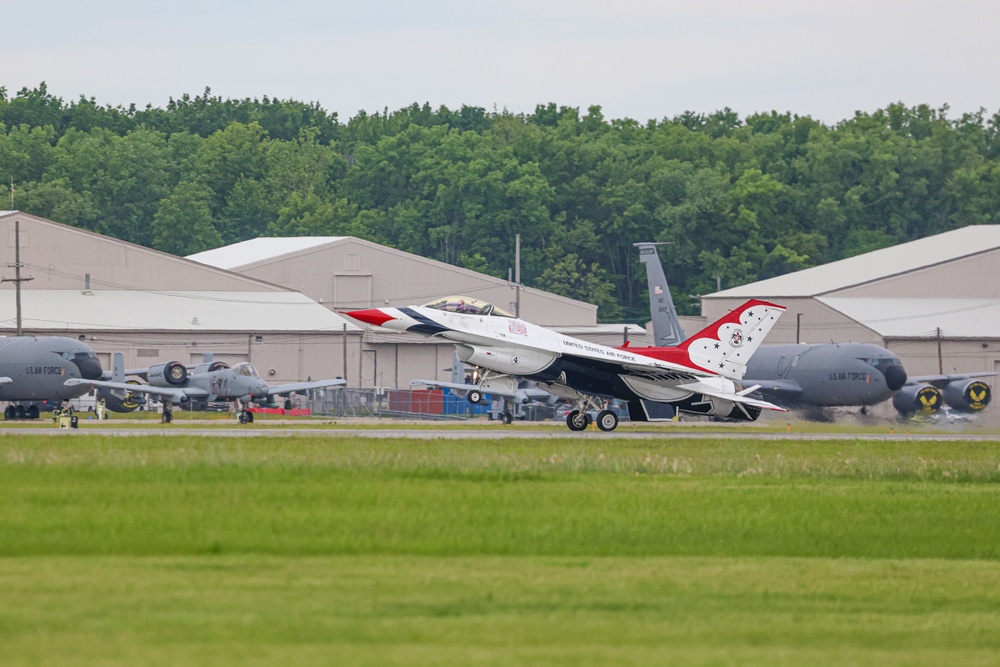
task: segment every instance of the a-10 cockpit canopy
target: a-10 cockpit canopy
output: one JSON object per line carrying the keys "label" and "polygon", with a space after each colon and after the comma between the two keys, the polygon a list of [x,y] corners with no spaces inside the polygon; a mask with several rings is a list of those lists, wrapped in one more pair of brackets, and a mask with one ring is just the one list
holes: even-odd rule
{"label": "a-10 cockpit canopy", "polygon": [[450,296],[424,304],[425,307],[443,311],[464,314],[493,316],[513,318],[514,315],[489,303],[474,298],[459,296]]}

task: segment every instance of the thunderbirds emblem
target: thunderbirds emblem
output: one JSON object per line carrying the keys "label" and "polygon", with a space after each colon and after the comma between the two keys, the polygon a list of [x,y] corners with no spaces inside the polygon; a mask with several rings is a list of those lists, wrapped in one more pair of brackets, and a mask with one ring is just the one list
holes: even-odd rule
{"label": "thunderbirds emblem", "polygon": [[730,343],[732,347],[737,348],[742,346],[744,341],[744,336],[742,330],[735,330],[731,335],[730,339]]}

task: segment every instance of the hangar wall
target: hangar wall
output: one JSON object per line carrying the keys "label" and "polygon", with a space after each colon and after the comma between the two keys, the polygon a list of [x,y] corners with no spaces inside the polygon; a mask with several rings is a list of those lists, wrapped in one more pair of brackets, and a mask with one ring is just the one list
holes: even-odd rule
{"label": "hangar wall", "polygon": [[[515,299],[515,292],[505,280],[352,237],[342,237],[315,247],[231,268],[243,275],[282,285],[303,293],[333,310],[346,310],[372,307],[420,305],[440,296],[459,294],[487,301],[508,310]],[[544,326],[588,326],[596,324],[597,309],[594,305],[531,288],[521,288],[521,317]],[[255,239],[263,243],[268,239]]]}
{"label": "hangar wall", "polygon": [[[16,211],[0,212],[0,260],[4,265],[14,263],[16,222],[20,228],[20,257],[24,276],[32,280],[23,284],[23,289],[84,289],[89,272],[90,287],[94,289],[127,289],[190,290],[207,289],[233,291],[287,291],[286,288],[192,262],[188,260],[116,239]],[[0,289],[14,289],[13,283],[1,283]]]}

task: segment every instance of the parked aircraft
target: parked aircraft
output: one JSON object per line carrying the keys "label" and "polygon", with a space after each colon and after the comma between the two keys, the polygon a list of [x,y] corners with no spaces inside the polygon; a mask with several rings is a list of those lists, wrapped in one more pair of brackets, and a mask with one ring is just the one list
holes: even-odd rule
{"label": "parked aircraft", "polygon": [[[64,383],[68,378],[87,379],[99,379],[102,374],[101,365],[94,352],[88,345],[74,338],[60,337],[23,337],[0,337],[0,401],[18,402],[39,401],[62,401],[77,397],[87,392],[85,388],[66,387]],[[40,415],[38,405],[8,405],[4,411],[4,419],[37,419]]]}
{"label": "parked aircraft", "polygon": [[[867,343],[826,343],[822,344],[763,344],[748,361],[744,382],[759,385],[758,393],[766,399],[786,407],[803,409],[807,415],[816,418],[826,418],[825,409],[833,407],[859,407],[863,410],[891,398],[895,409],[902,414],[934,413],[944,405],[963,412],[976,412],[984,409],[991,400],[990,386],[977,378],[996,375],[991,372],[909,377],[899,359],[884,347]],[[650,291],[650,307],[655,340],[676,339],[684,340],[684,333],[672,302],[662,266],[654,243],[635,243],[640,252],[640,260],[646,265]]]}
{"label": "parked aircraft", "polygon": [[[236,401],[239,407],[238,416],[240,424],[253,422],[253,414],[247,410],[251,402],[270,403],[275,396],[283,396],[316,388],[338,386],[346,384],[345,380],[337,379],[292,383],[275,386],[268,386],[249,362],[238,363],[231,368],[225,362],[212,360],[207,354],[205,361],[191,370],[176,361],[164,362],[145,369],[136,369],[119,373],[117,368],[113,372],[118,378],[110,381],[100,380],[71,379],[66,381],[67,386],[88,385],[112,390],[126,405],[134,402],[134,396],[138,394],[152,395],[162,401],[162,422],[169,423],[172,419],[173,403],[187,403],[192,400],[213,401]],[[148,381],[147,386],[123,381],[121,375],[137,375]],[[116,368],[121,358],[116,355]]]}
{"label": "parked aircraft", "polygon": [[[524,380],[519,380],[516,389],[511,393],[498,389],[489,390],[490,398],[502,399],[504,406],[499,418],[503,423],[509,424],[516,418],[520,418],[524,414],[520,407],[530,403],[539,403],[551,405],[557,402],[560,397],[536,386],[532,383]],[[483,393],[476,384],[471,384],[465,381],[464,365],[456,351],[453,357],[450,382],[418,379],[410,381],[410,385],[419,385],[448,388],[474,404],[485,403]]]}
{"label": "parked aircraft", "polygon": [[482,369],[477,384],[479,392],[516,391],[518,377],[532,380],[547,391],[575,401],[577,407],[567,415],[567,426],[574,431],[584,430],[588,426],[587,406],[598,408],[597,427],[609,432],[618,426],[615,413],[596,404],[594,398],[627,400],[631,421],[649,420],[640,399],[671,404],[681,411],[754,421],[763,409],[784,410],[776,405],[747,396],[757,387],[744,389],[737,384],[744,374],[747,361],[785,309],[781,306],[753,299],[712,324],[678,347],[612,348],[569,337],[519,319],[487,303],[467,297],[448,297],[423,306],[374,308],[343,313],[365,323],[389,329],[440,337],[454,342],[460,359]]}

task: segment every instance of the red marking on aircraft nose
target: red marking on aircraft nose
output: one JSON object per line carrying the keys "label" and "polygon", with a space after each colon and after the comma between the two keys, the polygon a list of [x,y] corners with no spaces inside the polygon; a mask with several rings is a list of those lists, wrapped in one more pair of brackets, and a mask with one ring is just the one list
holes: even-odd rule
{"label": "red marking on aircraft nose", "polygon": [[380,326],[386,322],[396,319],[396,318],[387,314],[380,309],[362,309],[364,310],[346,311],[341,313],[357,320],[377,326]]}

